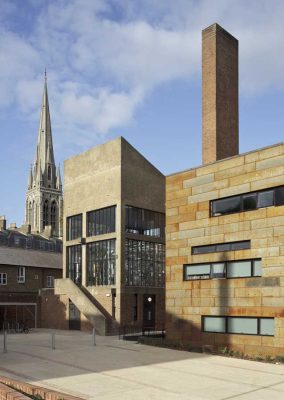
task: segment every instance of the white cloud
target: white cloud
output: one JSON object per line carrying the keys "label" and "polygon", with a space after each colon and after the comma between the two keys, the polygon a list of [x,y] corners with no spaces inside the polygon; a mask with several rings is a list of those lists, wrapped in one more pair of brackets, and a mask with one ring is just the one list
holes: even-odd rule
{"label": "white cloud", "polygon": [[[248,3],[243,0],[205,0],[201,1],[177,0],[142,0],[138,2],[113,0],[62,0],[37,3],[29,0],[33,23],[20,32],[15,29],[16,23],[5,23],[0,32],[0,108],[15,106],[28,116],[38,115],[43,81],[43,70],[47,67],[53,121],[60,130],[61,140],[84,145],[114,128],[124,126],[132,122],[137,108],[151,91],[161,84],[176,79],[194,79],[201,68],[201,29],[216,21],[222,25],[240,39],[240,73],[241,93],[255,94],[273,88],[284,90],[283,24],[284,10],[284,1],[252,0]],[[3,1],[3,9],[8,22],[18,18],[17,8]]]}

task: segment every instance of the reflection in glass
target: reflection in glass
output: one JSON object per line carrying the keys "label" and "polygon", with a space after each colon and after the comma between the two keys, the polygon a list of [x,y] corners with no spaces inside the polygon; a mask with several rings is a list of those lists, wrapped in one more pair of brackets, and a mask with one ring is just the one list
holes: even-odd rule
{"label": "reflection in glass", "polygon": [[164,237],[165,225],[165,215],[162,213],[152,211],[140,208],[130,206],[126,206],[126,226],[125,228],[127,233],[159,237]]}
{"label": "reflection in glass", "polygon": [[87,236],[93,236],[110,233],[115,232],[116,206],[113,206],[105,208],[96,210],[87,213]]}
{"label": "reflection in glass", "polygon": [[106,240],[89,243],[87,246],[87,263],[88,281],[88,285],[100,286],[109,285],[114,285],[115,283],[116,264],[115,239]]}
{"label": "reflection in glass", "polygon": [[125,273],[126,285],[131,286],[141,286],[146,287],[151,286],[160,287],[164,287],[165,273],[165,244],[142,241],[126,239],[125,244]]}

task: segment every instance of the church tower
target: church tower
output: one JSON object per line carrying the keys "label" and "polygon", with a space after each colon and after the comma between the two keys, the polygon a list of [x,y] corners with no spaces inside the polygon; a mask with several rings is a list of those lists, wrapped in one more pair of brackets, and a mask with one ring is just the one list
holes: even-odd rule
{"label": "church tower", "polygon": [[35,160],[30,170],[28,182],[28,188],[26,196],[25,224],[31,225],[31,232],[38,233],[50,232],[52,236],[62,237],[63,201],[61,176],[60,173],[60,166],[56,167],[54,157],[49,107],[48,98],[46,73],[45,75],[44,90],[43,95],[38,136]]}

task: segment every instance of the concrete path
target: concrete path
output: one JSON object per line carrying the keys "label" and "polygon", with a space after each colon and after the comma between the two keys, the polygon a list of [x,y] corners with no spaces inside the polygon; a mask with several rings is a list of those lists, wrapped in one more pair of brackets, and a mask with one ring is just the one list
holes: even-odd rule
{"label": "concrete path", "polygon": [[39,331],[27,334],[11,334],[8,338],[8,353],[2,353],[3,336],[0,336],[0,374],[24,380],[28,382],[51,388],[84,398],[98,400],[102,399],[137,400],[153,399],[166,400],[170,399],[211,400],[284,400],[284,366],[213,356],[157,348],[134,343],[121,341],[116,337],[97,337],[97,345],[93,346],[92,335],[79,332],[56,331],[56,350],[51,349],[51,331]]}

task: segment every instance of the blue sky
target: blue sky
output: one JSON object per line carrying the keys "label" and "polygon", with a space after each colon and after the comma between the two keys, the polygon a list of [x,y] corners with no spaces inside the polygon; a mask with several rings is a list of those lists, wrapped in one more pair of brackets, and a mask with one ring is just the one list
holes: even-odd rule
{"label": "blue sky", "polygon": [[215,22],[219,23],[239,40],[240,90],[240,151],[244,152],[283,141],[284,131],[284,2],[280,0],[62,0],[0,0],[0,151],[1,157],[0,180],[1,184],[0,215],[6,215],[9,222],[23,223],[25,196],[29,167],[34,160],[45,67],[48,74],[48,85],[56,163],[63,164],[64,159],[117,136],[122,135],[165,175],[201,164],[201,30]]}

